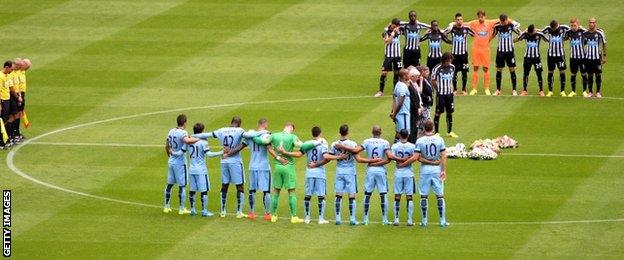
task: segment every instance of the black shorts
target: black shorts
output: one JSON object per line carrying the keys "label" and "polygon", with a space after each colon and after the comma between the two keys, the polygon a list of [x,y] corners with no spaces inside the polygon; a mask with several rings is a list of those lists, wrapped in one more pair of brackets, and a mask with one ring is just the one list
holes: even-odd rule
{"label": "black shorts", "polygon": [[403,66],[407,68],[407,67],[412,66],[420,66],[421,53],[420,49],[412,50],[405,49],[404,51],[403,58]]}
{"label": "black shorts", "polygon": [[6,123],[9,117],[10,113],[10,100],[2,100],[0,101],[1,109],[0,116],[4,122],[5,123]]}
{"label": "black shorts", "polygon": [[544,69],[543,68],[541,61],[541,58],[538,57],[536,58],[525,57],[524,60],[523,64],[524,70],[528,72],[531,68],[532,67],[534,67],[535,71],[540,72]]}
{"label": "black shorts", "polygon": [[436,114],[441,114],[445,112],[449,113],[453,113],[454,111],[454,97],[451,93],[450,95],[437,95],[436,98]]}
{"label": "black shorts", "polygon": [[514,56],[514,52],[497,52],[496,57],[495,63],[497,68],[504,68],[506,64],[508,68],[509,67],[516,67],[515,57]]}
{"label": "black shorts", "polygon": [[18,104],[18,111],[20,111],[20,112],[24,110],[25,106],[25,92],[21,92],[22,99],[22,103],[20,104]]}
{"label": "black shorts", "polygon": [[462,54],[464,55],[453,55],[453,61],[452,63],[455,67],[456,72],[459,71],[466,71],[466,73],[469,69],[468,56],[467,54]]}
{"label": "black shorts", "polygon": [[585,59],[571,58],[570,59],[570,70],[572,74],[576,74],[580,69],[580,71],[583,75],[586,71],[585,63]]}
{"label": "black shorts", "polygon": [[601,60],[599,59],[585,59],[585,66],[587,73],[592,73],[590,74],[598,73],[602,73],[602,67]]}
{"label": "black shorts", "polygon": [[565,59],[563,56],[556,57],[550,56],[547,57],[547,62],[548,70],[553,72],[556,66],[560,71],[562,71],[566,70],[566,66]]}
{"label": "black shorts", "polygon": [[385,57],[384,61],[382,65],[382,70],[385,71],[390,71],[394,70],[397,71],[402,68],[401,58],[399,57]]}
{"label": "black shorts", "polygon": [[9,110],[11,115],[17,114],[19,112],[18,107],[18,100],[12,96],[11,95],[9,106],[10,106]]}
{"label": "black shorts", "polygon": [[441,57],[436,58],[430,57],[428,57],[427,60],[427,66],[431,72],[432,70],[433,72],[433,68],[437,65],[441,63]]}

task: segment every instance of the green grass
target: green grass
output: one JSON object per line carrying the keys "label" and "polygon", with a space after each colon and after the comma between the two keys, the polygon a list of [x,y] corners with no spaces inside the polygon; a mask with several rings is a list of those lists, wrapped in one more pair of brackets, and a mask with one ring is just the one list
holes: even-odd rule
{"label": "green grass", "polygon": [[[440,20],[444,25],[460,10],[469,21],[480,7],[492,18],[503,11],[525,27],[532,22],[540,29],[554,17],[563,23],[577,15],[585,26],[588,16],[596,16],[609,41],[609,62],[604,66],[603,95],[617,99],[588,100],[583,98],[457,97],[454,129],[460,140],[446,140],[448,145],[507,134],[519,140],[521,148],[505,152],[495,161],[450,160],[446,192],[449,220],[455,224],[446,229],[389,227],[373,224],[366,227],[293,225],[282,219],[277,224],[239,220],[232,217],[204,219],[160,212],[166,175],[166,157],[161,147],[122,147],[28,144],[15,153],[15,165],[33,178],[71,190],[114,199],[154,205],[149,207],[99,200],[47,188],[16,175],[4,164],[0,165],[0,188],[13,190],[13,258],[119,258],[136,257],[233,258],[406,258],[410,257],[485,258],[624,258],[624,221],[588,223],[547,223],[553,221],[620,219],[624,218],[623,133],[624,92],[618,83],[624,81],[621,43],[624,30],[619,14],[624,6],[620,1],[552,1],[546,9],[541,1],[419,1],[262,1],[232,1],[228,3],[200,1],[29,1],[17,3],[4,1],[3,15],[0,53],[7,58],[22,56],[32,58],[34,66],[29,73],[28,113],[33,126],[23,132],[30,138],[61,128],[116,117],[182,108],[234,104],[220,107],[184,110],[191,123],[202,121],[209,130],[225,126],[233,115],[241,115],[244,129],[254,128],[256,119],[266,116],[272,130],[279,130],[286,120],[296,123],[298,136],[309,139],[309,128],[319,124],[328,140],[338,139],[338,125],[349,123],[353,140],[360,141],[368,137],[373,123],[381,125],[388,140],[394,124],[388,119],[390,98],[366,98],[245,104],[262,101],[373,95],[376,90],[383,49],[379,33],[392,17],[406,18],[409,9],[417,9],[420,21]],[[161,144],[168,130],[174,126],[176,112],[167,112],[70,129],[35,141],[39,142]],[[212,188],[209,208],[218,211],[219,161],[211,158],[208,163]],[[515,156],[510,153],[618,155],[610,158]],[[379,198],[372,196],[371,220],[380,221]],[[303,163],[298,162],[299,205],[303,201]],[[332,198],[334,163],[328,166],[328,197]],[[230,188],[228,210],[235,210],[235,193]],[[435,201],[431,200],[430,222],[436,223]],[[333,200],[328,200],[326,216],[333,219]],[[288,209],[283,195],[279,211],[284,217]],[[525,44],[518,43],[515,56],[520,59]],[[358,168],[361,191],[365,167]],[[362,211],[362,193],[358,197],[358,219]],[[504,73],[504,87],[509,94],[508,73]],[[245,165],[250,151],[243,151]],[[525,224],[503,224],[499,222],[521,222]],[[343,219],[349,214],[343,205]]]}

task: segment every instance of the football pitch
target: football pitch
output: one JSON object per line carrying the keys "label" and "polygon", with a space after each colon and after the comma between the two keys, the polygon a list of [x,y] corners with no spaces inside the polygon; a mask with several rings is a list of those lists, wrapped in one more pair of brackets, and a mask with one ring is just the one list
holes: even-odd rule
{"label": "football pitch", "polygon": [[[0,188],[12,190],[12,257],[20,259],[45,258],[253,258],[570,258],[624,258],[624,112],[623,65],[624,2],[617,0],[577,1],[458,1],[446,0],[396,1],[144,1],[46,1],[1,1],[0,37],[2,58],[29,57],[34,65],[28,72],[28,114],[32,127],[21,131],[30,139],[22,145],[0,153]],[[233,216],[206,218],[161,212],[167,173],[167,159],[163,146],[168,130],[174,127],[177,114],[186,113],[190,132],[194,122],[204,122],[207,132],[228,125],[233,115],[241,116],[243,129],[255,129],[258,118],[267,117],[271,131],[279,131],[288,120],[297,124],[296,134],[303,140],[310,139],[310,127],[317,125],[323,129],[323,136],[330,142],[339,138],[338,126],[349,123],[351,139],[360,142],[370,136],[372,124],[382,126],[384,139],[392,140],[394,125],[389,119],[392,76],[388,77],[385,97],[375,98],[383,55],[381,32],[394,16],[406,21],[408,10],[415,9],[421,22],[437,19],[444,26],[452,21],[456,12],[463,12],[465,20],[472,20],[480,7],[493,19],[503,12],[521,23],[523,29],[531,23],[542,29],[554,18],[564,25],[577,16],[584,27],[593,15],[606,33],[609,59],[603,67],[603,99],[558,97],[559,80],[555,77],[555,97],[537,97],[537,83],[532,71],[528,97],[512,97],[508,70],[503,73],[504,96],[460,96],[455,98],[454,130],[461,138],[445,138],[447,146],[508,134],[521,143],[519,149],[505,150],[495,161],[449,160],[445,188],[449,227],[439,229],[434,195],[429,198],[429,228],[405,226],[405,198],[401,203],[401,227],[381,226],[379,199],[375,192],[371,200],[370,226],[291,224],[285,217],[274,223],[258,220],[237,219]],[[220,177],[218,158],[209,158],[208,165],[210,179],[209,210],[218,213]],[[326,218],[333,220],[333,191],[335,164],[328,164]],[[297,160],[299,217],[303,215],[304,158]],[[362,217],[364,165],[358,165],[358,220]],[[521,86],[523,42],[516,44],[519,88]],[[235,212],[236,196],[234,187],[229,188],[227,212]],[[287,217],[286,195],[282,192],[279,215]],[[172,208],[178,207],[177,186],[172,194]],[[317,217],[316,197],[312,199],[312,217]],[[247,169],[249,149],[241,152]],[[414,220],[420,221],[420,210],[416,202]],[[390,184],[394,166],[387,166]],[[349,214],[343,200],[343,221]],[[256,203],[256,212],[262,212],[262,203]],[[543,63],[547,45],[542,43]],[[577,95],[582,85],[578,76]],[[566,92],[570,90],[568,70]],[[220,150],[212,138],[213,150]],[[444,121],[439,130],[447,130]]]}

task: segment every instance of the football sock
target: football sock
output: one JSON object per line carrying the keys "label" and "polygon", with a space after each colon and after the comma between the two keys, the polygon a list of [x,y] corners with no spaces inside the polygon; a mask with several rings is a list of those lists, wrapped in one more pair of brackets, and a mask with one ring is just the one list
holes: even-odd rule
{"label": "football sock", "polygon": [[368,218],[368,214],[369,210],[370,202],[371,193],[365,193],[364,206],[364,218],[366,219]]}
{"label": "football sock", "polygon": [[170,204],[171,192],[173,185],[174,184],[167,184],[167,185],[164,192],[165,200],[165,207],[169,207]]}
{"label": "football sock", "polygon": [[447,133],[451,133],[452,132],[452,128],[453,120],[452,113],[448,113],[447,111],[446,115],[447,127]]}
{"label": "football sock", "polygon": [[254,190],[249,190],[248,201],[249,199],[249,205],[250,209],[249,210],[250,212],[254,212],[255,200],[255,196],[254,196],[256,191]]}
{"label": "football sock", "polygon": [[380,76],[379,87],[379,91],[382,92],[384,91],[385,83],[387,75],[386,77],[386,75],[382,75]]}
{"label": "football sock", "polygon": [[263,193],[263,201],[265,212],[266,213],[270,213],[271,207],[271,197],[270,192],[266,191],[264,192]]}
{"label": "football sock", "polygon": [[180,209],[183,209],[185,205],[185,201],[186,197],[185,188],[184,186],[180,186],[179,189],[179,195]]}
{"label": "football sock", "polygon": [[597,73],[596,76],[596,92],[601,92],[601,86],[602,80],[601,73]]}
{"label": "football sock", "polygon": [[205,192],[201,192],[201,199],[202,211],[207,211],[208,199],[207,191],[203,191]]}
{"label": "football sock", "polygon": [[355,214],[356,212],[356,203],[355,198],[349,198],[349,205],[350,221],[354,222],[356,218]]}
{"label": "football sock", "polygon": [[501,71],[497,71],[496,74],[496,86],[497,90],[501,90],[502,73]]}
{"label": "football sock", "polygon": [[296,216],[297,212],[297,204],[296,206],[297,200],[296,196],[293,192],[292,194],[289,194],[289,199],[290,213],[292,217]]}
{"label": "football sock", "polygon": [[335,218],[337,222],[341,222],[341,206],[342,196],[340,195],[336,195],[335,200]]}
{"label": "football sock", "polygon": [[437,204],[440,217],[440,221],[441,223],[446,222],[445,213],[445,201],[443,197],[438,197],[437,200]]}
{"label": "football sock", "polygon": [[325,197],[321,196],[319,196],[318,199],[319,215],[319,219],[324,219],[325,210],[326,200],[325,202]]}
{"label": "football sock", "polygon": [[427,223],[427,214],[428,202],[427,197],[425,197],[421,196],[420,207],[421,205],[422,217],[422,223]]}
{"label": "football sock", "polygon": [[548,72],[547,83],[548,81],[548,87],[549,91],[552,91],[553,89],[553,79],[554,77],[553,72]]}
{"label": "football sock", "polygon": [[517,86],[517,78],[515,70],[510,72],[511,76],[511,81],[513,90],[516,90]]}
{"label": "football sock", "polygon": [[566,78],[564,73],[560,73],[560,81],[561,91],[564,91],[565,89]]}
{"label": "football sock", "polygon": [[279,193],[273,193],[271,196],[271,211],[272,215],[276,215],[277,211],[278,202],[279,198]]}
{"label": "football sock", "polygon": [[310,203],[311,197],[309,196],[305,196],[304,199],[304,207],[305,217],[308,218],[310,217]]}
{"label": "football sock", "polygon": [[195,193],[194,191],[190,191],[189,193],[189,197],[190,207],[191,209],[195,209]]}

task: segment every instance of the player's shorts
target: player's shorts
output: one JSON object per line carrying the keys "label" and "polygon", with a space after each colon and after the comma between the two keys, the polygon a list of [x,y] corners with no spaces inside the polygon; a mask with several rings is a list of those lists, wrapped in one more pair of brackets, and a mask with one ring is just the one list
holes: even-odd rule
{"label": "player's shorts", "polygon": [[387,176],[385,171],[377,170],[367,170],[367,172],[365,178],[364,189],[366,193],[372,193],[376,187],[378,191],[380,192],[378,193],[387,193],[388,191],[388,183]]}
{"label": "player's shorts", "polygon": [[20,104],[18,104],[18,111],[20,112],[24,110],[26,101],[25,92],[21,92],[22,99],[22,103]]}
{"label": "player's shorts", "polygon": [[308,177],[305,182],[305,195],[308,196],[314,196],[312,195],[321,196],[326,196],[326,179],[324,178]]}
{"label": "player's shorts", "polygon": [[538,57],[524,57],[523,67],[527,72],[532,68],[530,67],[534,67],[535,71],[539,72],[543,70],[543,65],[542,67],[541,59]]}
{"label": "player's shorts", "polygon": [[190,191],[197,192],[205,192],[210,190],[210,185],[207,174],[190,174]]}
{"label": "player's shorts", "polygon": [[570,70],[572,74],[576,74],[579,71],[579,69],[582,74],[586,72],[586,70],[585,63],[586,63],[585,59],[571,58],[570,59]]}
{"label": "player's shorts", "polygon": [[414,177],[395,177],[394,180],[394,195],[398,194],[413,195],[415,190],[415,182]]}
{"label": "player's shorts", "polygon": [[428,57],[427,60],[427,67],[428,67],[430,72],[434,70],[432,69],[437,65],[441,63],[441,57],[434,58],[432,57]]}
{"label": "player's shorts", "polygon": [[10,114],[10,100],[1,100],[0,103],[1,107],[0,116],[4,122],[6,124]]}
{"label": "player's shorts", "polygon": [[382,70],[385,71],[393,71],[393,70],[397,71],[402,68],[401,58],[399,57],[385,57],[385,58],[382,65]]}
{"label": "player's shorts", "polygon": [[405,49],[404,51],[403,58],[403,63],[402,65],[407,68],[407,67],[412,66],[418,66],[420,65],[421,53],[420,49],[412,50]]}
{"label": "player's shorts", "polygon": [[439,114],[446,112],[449,113],[453,113],[454,111],[454,98],[452,94],[448,95],[437,95],[436,98],[437,99],[436,104],[436,113]]}
{"label": "player's shorts", "polygon": [[410,114],[402,113],[404,114],[397,114],[395,118],[395,127],[397,132],[398,132],[403,129],[406,129],[408,132],[409,133],[411,129],[411,121]]}
{"label": "player's shorts", "polygon": [[490,67],[491,60],[490,55],[490,50],[488,49],[474,48],[472,50],[472,64],[473,66],[486,67]]}
{"label": "player's shorts", "polygon": [[182,187],[186,186],[187,182],[187,173],[186,164],[169,164],[168,167],[168,174],[167,183],[171,185],[176,184],[177,184],[181,187]]}
{"label": "player's shorts", "polygon": [[459,71],[466,71],[466,73],[469,69],[468,60],[468,54],[464,54],[460,55],[453,55],[453,60],[452,64],[455,66],[456,72]]}
{"label": "player's shorts", "polygon": [[602,73],[602,67],[601,60],[599,59],[586,59],[585,62],[586,71],[589,73]]}
{"label": "player's shorts", "polygon": [[566,70],[566,66],[565,59],[563,56],[553,57],[555,56],[548,56],[547,58],[547,62],[548,70],[550,71],[554,71],[555,67],[559,69],[561,71]]}
{"label": "player's shorts", "polygon": [[345,193],[354,194],[358,192],[357,186],[356,169],[354,168],[337,168],[336,172],[335,191],[337,193]]}
{"label": "player's shorts", "polygon": [[249,186],[249,190],[256,190],[263,191],[267,192],[270,191],[271,176],[271,172],[267,170],[250,170]]}
{"label": "player's shorts", "polygon": [[221,178],[222,184],[227,184],[231,183],[236,185],[240,185],[245,183],[244,171],[243,167],[242,162],[236,162],[232,163],[221,163]]}
{"label": "player's shorts", "polygon": [[276,169],[273,173],[273,188],[280,189],[284,188],[288,190],[296,188],[296,178],[295,169],[294,165],[288,165],[276,164],[274,168]]}
{"label": "player's shorts", "polygon": [[496,61],[495,61],[497,69],[498,68],[504,68],[506,63],[507,67],[513,68],[511,67],[516,67],[515,57],[514,56],[514,52],[497,52],[496,57]]}
{"label": "player's shorts", "polygon": [[443,196],[444,194],[444,185],[442,181],[440,179],[439,174],[421,174],[420,176],[419,191],[421,196],[428,196],[431,188],[433,188],[434,193],[438,196]]}
{"label": "player's shorts", "polygon": [[17,114],[19,112],[18,107],[18,100],[12,96],[11,96],[9,104],[9,113],[12,115]]}

